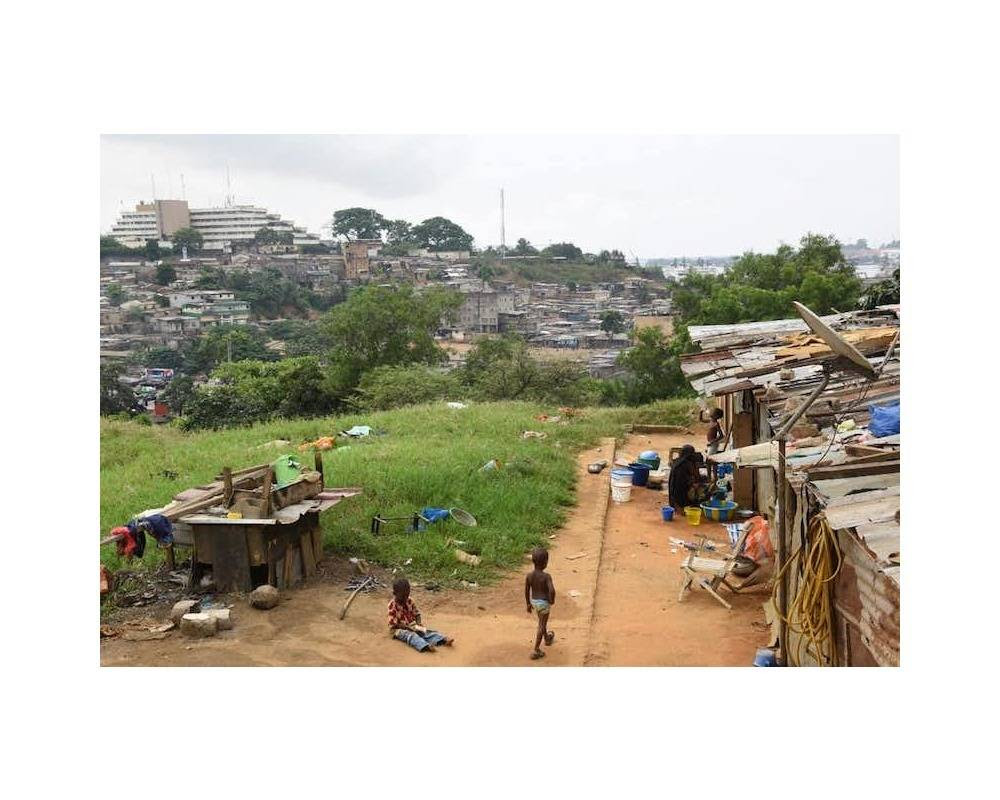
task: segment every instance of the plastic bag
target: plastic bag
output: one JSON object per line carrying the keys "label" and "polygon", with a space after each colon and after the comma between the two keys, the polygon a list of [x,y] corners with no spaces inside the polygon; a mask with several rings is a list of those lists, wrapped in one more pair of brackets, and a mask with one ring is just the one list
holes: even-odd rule
{"label": "plastic bag", "polygon": [[871,417],[869,425],[870,432],[877,438],[900,434],[900,405],[897,403],[892,405],[883,406],[871,405],[869,409]]}

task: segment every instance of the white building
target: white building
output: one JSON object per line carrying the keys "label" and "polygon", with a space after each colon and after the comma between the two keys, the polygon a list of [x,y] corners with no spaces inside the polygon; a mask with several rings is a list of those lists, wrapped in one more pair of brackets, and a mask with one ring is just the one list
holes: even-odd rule
{"label": "white building", "polygon": [[166,243],[174,232],[185,227],[191,227],[203,235],[203,248],[208,251],[226,251],[235,243],[252,241],[258,230],[267,227],[279,232],[291,232],[294,245],[317,244],[321,241],[318,236],[264,208],[246,205],[238,205],[215,208],[189,208],[187,202],[182,200],[158,200],[151,203],[139,203],[133,211],[123,211],[109,233],[127,247],[142,247],[149,238]]}

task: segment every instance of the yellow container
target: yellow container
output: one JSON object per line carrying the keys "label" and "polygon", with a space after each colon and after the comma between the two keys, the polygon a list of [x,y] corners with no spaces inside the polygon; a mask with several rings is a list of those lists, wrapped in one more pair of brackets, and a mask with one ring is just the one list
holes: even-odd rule
{"label": "yellow container", "polygon": [[685,507],[685,515],[689,524],[694,525],[699,525],[702,517],[702,511],[700,507]]}

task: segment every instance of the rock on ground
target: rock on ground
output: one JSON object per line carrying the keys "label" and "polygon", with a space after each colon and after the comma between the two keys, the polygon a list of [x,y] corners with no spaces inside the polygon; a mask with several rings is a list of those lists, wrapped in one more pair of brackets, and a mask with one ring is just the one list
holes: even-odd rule
{"label": "rock on ground", "polygon": [[210,609],[203,612],[207,615],[213,617],[217,620],[217,630],[230,630],[233,628],[233,624],[230,613],[230,609]]}
{"label": "rock on ground", "polygon": [[192,638],[201,638],[214,636],[218,628],[218,618],[205,613],[190,613],[185,615],[181,618],[180,629],[183,634]]}
{"label": "rock on ground", "polygon": [[269,609],[275,607],[279,601],[279,595],[278,591],[275,587],[265,584],[254,589],[249,596],[249,602],[252,607],[260,609]]}
{"label": "rock on ground", "polygon": [[200,609],[200,604],[198,600],[182,600],[175,603],[171,611],[170,617],[174,624],[179,626],[181,618],[186,614],[197,613]]}

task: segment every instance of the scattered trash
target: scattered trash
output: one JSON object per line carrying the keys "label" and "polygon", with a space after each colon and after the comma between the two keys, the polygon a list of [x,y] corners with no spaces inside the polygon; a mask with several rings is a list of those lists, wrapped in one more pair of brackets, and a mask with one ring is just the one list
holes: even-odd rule
{"label": "scattered trash", "polygon": [[561,420],[561,416],[555,415],[540,414],[535,417],[536,420],[545,423],[556,423]]}
{"label": "scattered trash", "polygon": [[258,587],[251,592],[249,596],[249,603],[252,607],[260,609],[270,609],[278,605],[279,599],[279,594],[276,588],[267,584]]}
{"label": "scattered trash", "polygon": [[369,426],[363,425],[356,425],[349,429],[342,431],[343,434],[350,437],[355,438],[367,437],[371,435],[373,429]]}
{"label": "scattered trash", "polygon": [[439,583],[431,581],[432,582],[427,582],[422,586],[425,590],[433,592],[439,591],[443,588]]}
{"label": "scattered trash", "polygon": [[188,599],[179,601],[175,603],[171,611],[170,616],[172,623],[176,625],[180,623],[181,618],[188,613],[198,613],[201,609],[199,600]]}
{"label": "scattered trash", "polygon": [[671,553],[676,554],[678,551],[679,550],[675,547],[672,547],[670,550]]}
{"label": "scattered trash", "polygon": [[466,552],[458,548],[454,549],[454,555],[457,560],[471,566],[477,566],[482,562],[480,557]]}
{"label": "scattered trash", "polygon": [[468,406],[464,403],[451,401],[446,404],[449,408],[456,409],[463,409]]}
{"label": "scattered trash", "polygon": [[179,474],[175,471],[171,470],[161,470],[160,475],[171,480],[178,478]]}
{"label": "scattered trash", "polygon": [[426,507],[420,510],[420,516],[425,521],[432,524],[448,518],[451,512],[448,509],[436,507]]}
{"label": "scattered trash", "polygon": [[491,459],[482,466],[479,471],[484,472],[499,470],[502,466],[502,462],[496,459]]}
{"label": "scattered trash", "polygon": [[461,584],[465,589],[474,590],[479,588],[479,584],[475,582],[470,582],[462,579]]}
{"label": "scattered trash", "polygon": [[411,558],[407,558],[403,565],[404,566],[408,566],[412,563],[413,559]]}
{"label": "scattered trash", "polygon": [[323,451],[330,450],[335,448],[335,437],[325,436],[312,441],[301,444],[297,448],[300,453],[310,449]]}
{"label": "scattered trash", "polygon": [[565,556],[566,560],[575,560],[587,556],[587,551],[582,551],[572,555]]}
{"label": "scattered trash", "polygon": [[592,463],[588,465],[588,471],[592,474],[599,474],[608,464],[607,460],[600,460],[600,461]]}
{"label": "scattered trash", "polygon": [[581,596],[581,592],[577,590],[569,590],[568,595],[569,597],[574,598]]}
{"label": "scattered trash", "polygon": [[451,518],[463,525],[469,527],[476,527],[478,523],[475,517],[470,513],[460,508],[454,507],[449,510]]}
{"label": "scattered trash", "polygon": [[857,425],[853,418],[848,418],[839,423],[836,428],[837,432],[842,433],[854,430]]}
{"label": "scattered trash", "polygon": [[254,449],[259,450],[275,447],[287,447],[292,443],[288,440],[282,439],[275,439],[256,446]]}
{"label": "scattered trash", "polygon": [[352,577],[345,586],[345,591],[351,591],[358,590],[366,594],[384,586],[380,580],[372,575]]}
{"label": "scattered trash", "polygon": [[525,440],[530,439],[544,439],[547,437],[547,433],[530,430],[526,430],[521,433],[521,438]]}

